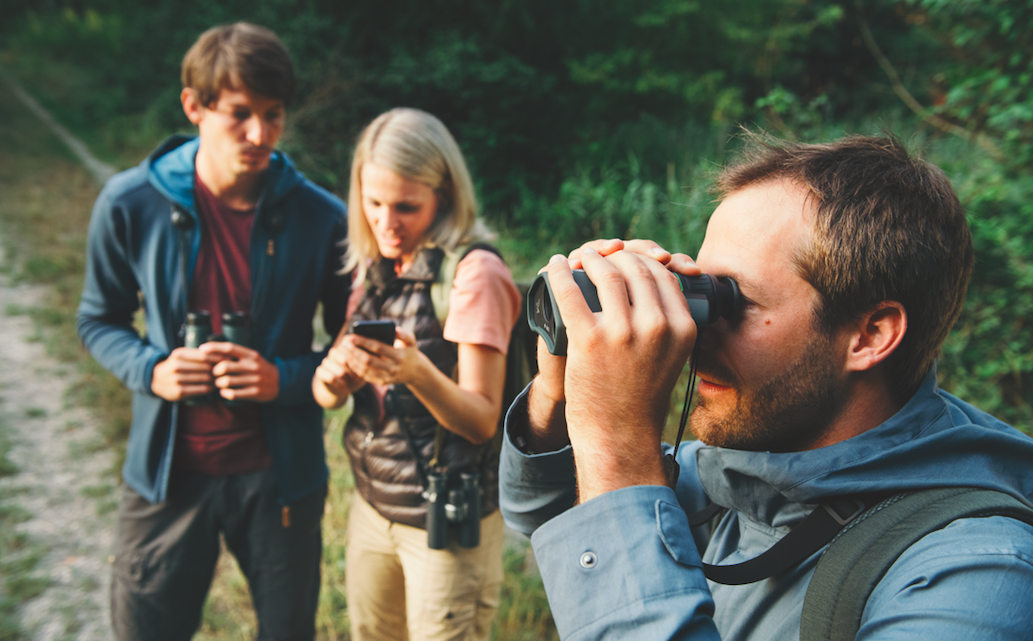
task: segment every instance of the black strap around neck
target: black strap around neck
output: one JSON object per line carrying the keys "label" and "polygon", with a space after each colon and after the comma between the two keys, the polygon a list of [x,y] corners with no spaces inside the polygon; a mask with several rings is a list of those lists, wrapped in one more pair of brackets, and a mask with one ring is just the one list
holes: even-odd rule
{"label": "black strap around neck", "polygon": [[[739,564],[729,565],[717,565],[703,564],[704,574],[709,580],[726,585],[743,585],[763,580],[792,568],[824,547],[850,522],[870,507],[887,497],[889,493],[873,494],[831,498],[820,504],[798,525],[768,550],[757,557]],[[712,504],[689,517],[690,525],[695,526],[710,520],[722,507]]]}

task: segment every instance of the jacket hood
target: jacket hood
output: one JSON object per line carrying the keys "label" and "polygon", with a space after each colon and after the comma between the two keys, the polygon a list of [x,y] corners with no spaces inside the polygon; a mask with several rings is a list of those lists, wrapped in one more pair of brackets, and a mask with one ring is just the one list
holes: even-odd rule
{"label": "jacket hood", "polygon": [[[194,186],[195,158],[200,145],[200,138],[196,136],[174,135],[159,145],[142,163],[146,167],[149,182],[165,197],[192,213],[196,212],[194,198]],[[303,183],[304,177],[285,154],[275,150],[271,156],[261,197],[263,206],[273,205],[284,198],[294,189]]]}
{"label": "jacket hood", "polygon": [[1033,496],[1033,439],[993,417],[938,389],[934,366],[926,376],[917,394],[895,415],[877,427],[845,441],[815,450],[786,453],[752,452],[704,446],[697,451],[698,475],[709,497],[717,504],[743,512],[759,521],[775,525],[776,516],[792,503],[813,504],[826,497],[893,490],[904,491],[935,487],[964,486],[999,490],[1030,503]]}

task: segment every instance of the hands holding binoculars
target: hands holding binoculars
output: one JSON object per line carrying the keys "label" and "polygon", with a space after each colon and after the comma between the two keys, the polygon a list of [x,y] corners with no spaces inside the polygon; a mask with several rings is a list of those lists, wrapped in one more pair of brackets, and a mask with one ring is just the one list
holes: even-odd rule
{"label": "hands holding binoculars", "polygon": [[[579,498],[581,503],[607,491],[637,484],[666,484],[659,442],[670,403],[670,394],[696,340],[696,328],[676,274],[698,276],[702,271],[684,254],[671,254],[650,240],[600,240],[585,244],[566,258],[556,255],[544,269],[568,331],[568,356],[553,356],[540,339],[538,349],[539,372],[529,397],[530,447],[554,448],[568,437],[576,455]],[[571,272],[582,267],[597,289],[602,312],[592,313]]]}
{"label": "hands holding binoculars", "polygon": [[264,402],[275,400],[279,392],[279,372],[277,367],[265,359],[255,350],[230,342],[212,341],[203,344],[196,348],[180,347],[173,350],[166,359],[156,364],[152,374],[151,388],[155,395],[170,401],[179,401],[218,390],[219,396],[228,401],[241,400]]}

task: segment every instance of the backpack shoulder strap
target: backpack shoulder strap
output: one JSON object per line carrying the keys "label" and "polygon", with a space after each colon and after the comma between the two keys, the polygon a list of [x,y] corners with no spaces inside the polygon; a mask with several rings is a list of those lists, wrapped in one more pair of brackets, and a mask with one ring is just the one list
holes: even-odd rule
{"label": "backpack shoulder strap", "polygon": [[992,516],[1009,516],[1033,525],[1033,509],[1012,496],[997,491],[974,488],[936,488],[899,494],[884,500],[850,523],[831,543],[819,561],[806,593],[801,620],[801,641],[853,641],[859,629],[862,615],[872,591],[899,556],[918,540],[960,518],[976,518]]}
{"label": "backpack shoulder strap", "polygon": [[431,286],[430,293],[436,316],[443,328],[449,310],[450,296],[456,271],[459,263],[471,252],[478,249],[484,249],[502,257],[500,251],[488,242],[476,241],[468,244],[458,246],[451,251],[445,252],[445,257]]}

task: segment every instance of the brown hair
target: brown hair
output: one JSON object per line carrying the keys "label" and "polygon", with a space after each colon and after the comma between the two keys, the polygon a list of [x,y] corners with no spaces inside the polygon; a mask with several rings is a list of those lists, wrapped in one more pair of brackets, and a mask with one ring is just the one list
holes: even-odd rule
{"label": "brown hair", "polygon": [[214,27],[205,31],[191,47],[183,58],[181,76],[183,87],[195,90],[201,104],[207,106],[217,100],[222,88],[244,88],[265,97],[282,100],[286,106],[294,96],[295,80],[291,59],[280,39],[270,29],[244,22],[233,24]]}
{"label": "brown hair", "polygon": [[795,258],[801,274],[820,294],[823,302],[817,313],[820,328],[829,332],[859,318],[885,300],[896,301],[905,307],[908,321],[906,334],[896,350],[887,360],[890,386],[905,400],[915,392],[961,311],[974,261],[972,241],[963,208],[945,174],[937,167],[913,156],[895,137],[850,136],[824,145],[773,141],[757,133],[745,132],[747,147],[741,160],[721,173],[715,189],[723,196],[767,180],[786,179],[807,187],[814,202],[815,227],[810,245]]}

